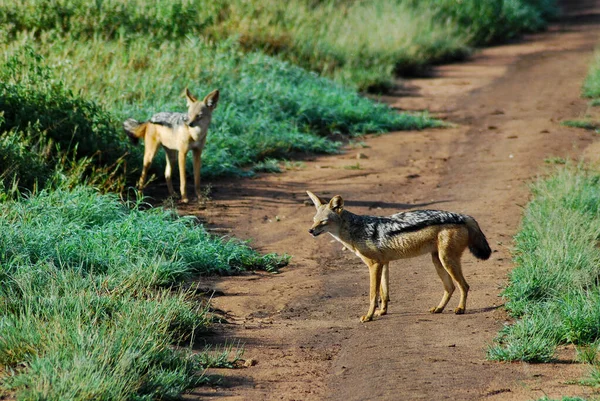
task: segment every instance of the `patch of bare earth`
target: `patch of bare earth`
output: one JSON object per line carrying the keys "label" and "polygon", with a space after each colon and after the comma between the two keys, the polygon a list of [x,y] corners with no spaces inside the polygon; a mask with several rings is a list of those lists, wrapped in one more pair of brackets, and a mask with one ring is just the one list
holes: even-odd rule
{"label": "patch of bare earth", "polygon": [[[530,36],[521,42],[482,50],[468,62],[437,67],[432,78],[403,81],[398,93],[383,100],[400,109],[425,109],[457,125],[453,128],[393,133],[365,138],[366,148],[348,149],[341,155],[314,158],[298,168],[279,174],[213,182],[212,199],[204,210],[193,205],[180,207],[180,213],[200,216],[212,229],[251,241],[260,251],[293,254],[292,263],[278,274],[250,273],[235,277],[201,279],[224,295],[212,299],[229,323],[218,325],[209,343],[239,342],[245,346],[245,360],[253,359],[253,366],[233,370],[219,369],[208,373],[223,376],[219,384],[194,389],[185,399],[270,400],[439,400],[525,400],[566,395],[591,395],[594,389],[568,383],[585,375],[585,367],[573,362],[573,349],[562,349],[556,364],[498,363],[485,361],[486,349],[506,320],[499,295],[512,266],[510,248],[529,194],[527,184],[544,172],[544,161],[550,157],[578,157],[595,140],[590,132],[561,126],[559,121],[584,116],[588,103],[580,98],[580,89],[600,30],[596,13],[600,8],[598,2],[566,2],[568,16],[545,33]],[[362,325],[358,319],[368,308],[368,271],[361,261],[327,235],[312,239],[307,231],[315,211],[304,192],[308,189],[326,198],[341,193],[349,210],[362,214],[386,215],[412,208],[436,208],[467,213],[477,218],[494,251],[489,261],[479,262],[469,254],[463,258],[465,275],[471,287],[466,315],[456,316],[452,312],[459,298],[455,294],[444,314],[432,315],[427,312],[442,296],[442,285],[428,256],[393,262],[390,269],[391,301],[388,315]]]}

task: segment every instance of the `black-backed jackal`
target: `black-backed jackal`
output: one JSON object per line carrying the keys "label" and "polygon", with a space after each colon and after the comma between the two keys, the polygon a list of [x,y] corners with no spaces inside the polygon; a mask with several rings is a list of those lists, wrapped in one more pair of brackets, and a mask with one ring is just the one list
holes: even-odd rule
{"label": "black-backed jackal", "polygon": [[138,186],[141,191],[144,186],[148,170],[155,155],[160,146],[164,147],[166,154],[166,163],[165,176],[170,196],[175,196],[172,183],[172,170],[174,165],[178,165],[179,169],[181,198],[184,203],[189,201],[186,189],[186,175],[185,171],[186,157],[189,150],[193,151],[193,163],[195,190],[196,196],[200,199],[200,182],[201,156],[206,140],[208,130],[211,120],[213,111],[216,107],[219,99],[219,91],[215,90],[208,94],[203,100],[199,101],[186,89],[185,94],[187,99],[188,113],[164,112],[153,115],[150,120],[142,123],[130,118],[125,121],[123,125],[125,131],[135,144],[140,138],[144,138],[144,152],[143,167]]}
{"label": "black-backed jackal", "polygon": [[[464,314],[469,287],[463,275],[461,265],[461,257],[467,246],[475,257],[484,260],[489,258],[491,251],[485,236],[474,219],[470,216],[437,210],[419,210],[400,213],[385,217],[356,215],[344,209],[343,199],[338,195],[327,202],[311,192],[307,191],[317,210],[313,219],[314,223],[308,232],[315,237],[325,232],[330,234],[365,262],[369,268],[370,276],[370,305],[367,314],[361,317],[362,322],[370,321],[374,315],[383,315],[387,313],[387,306],[389,299],[388,285],[389,275],[389,261],[430,253],[436,270],[444,285],[444,293],[438,305],[429,310],[433,313],[442,313],[455,289],[454,280],[458,285],[461,295],[460,302],[454,313]],[[375,312],[378,293],[381,301],[379,310]]]}

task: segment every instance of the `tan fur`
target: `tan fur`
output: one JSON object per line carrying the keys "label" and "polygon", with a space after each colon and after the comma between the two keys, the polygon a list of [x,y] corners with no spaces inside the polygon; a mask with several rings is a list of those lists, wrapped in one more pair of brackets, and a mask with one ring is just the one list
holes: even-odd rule
{"label": "tan fur", "polygon": [[[391,235],[382,243],[375,244],[368,237],[366,224],[360,223],[362,217],[344,211],[342,197],[336,196],[327,202],[310,192],[306,191],[318,210],[313,219],[314,223],[309,232],[316,236],[323,232],[328,232],[348,249],[352,251],[368,266],[370,275],[370,304],[367,314],[361,317],[362,322],[371,321],[373,316],[386,315],[389,299],[389,262],[398,259],[410,258],[428,253],[431,255],[436,271],[443,283],[444,293],[438,305],[429,310],[433,313],[442,313],[455,289],[454,281],[458,285],[461,295],[458,307],[454,310],[456,314],[463,314],[466,309],[466,304],[469,287],[462,273],[461,256],[466,248],[479,248],[478,257],[486,260],[490,251],[486,240],[475,220],[468,216],[463,216],[466,220],[466,224],[449,224],[429,225],[415,231]],[[379,310],[376,312],[378,293],[381,302]]]}
{"label": "tan fur", "polygon": [[168,126],[149,122],[143,123],[130,132],[135,138],[144,138],[144,152],[143,167],[138,186],[141,191],[144,187],[148,170],[154,157],[160,146],[164,147],[166,154],[166,163],[165,176],[169,193],[171,197],[175,195],[172,183],[172,171],[174,166],[178,166],[180,179],[181,200],[186,203],[189,201],[186,189],[186,171],[185,167],[187,154],[190,149],[193,154],[193,167],[195,190],[196,197],[200,198],[200,187],[201,155],[204,148],[213,110],[216,108],[219,96],[219,91],[215,90],[210,93],[200,102],[186,89],[186,95],[188,107],[188,121],[193,122],[197,117],[201,116],[200,120],[193,127],[187,123],[173,128]]}

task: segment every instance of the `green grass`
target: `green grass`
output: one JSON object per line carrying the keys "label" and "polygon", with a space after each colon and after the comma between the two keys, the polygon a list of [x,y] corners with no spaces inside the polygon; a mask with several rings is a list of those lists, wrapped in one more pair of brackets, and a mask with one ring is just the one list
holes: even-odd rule
{"label": "green grass", "polygon": [[551,177],[539,181],[532,186],[533,198],[525,210],[521,228],[515,239],[515,268],[510,275],[510,281],[503,294],[507,301],[506,309],[517,320],[504,328],[488,351],[488,357],[493,360],[543,362],[552,361],[557,346],[561,344],[574,344],[579,347],[595,346],[600,339],[600,250],[597,245],[600,237],[600,172],[567,163],[565,167],[559,167]]}
{"label": "green grass", "polygon": [[558,400],[551,399],[547,397],[544,397],[538,400],[540,401],[585,401],[585,399],[578,397],[571,397],[565,396]]}
{"label": "green grass", "polygon": [[[272,270],[287,263],[287,258],[271,254],[262,256],[239,241],[211,236],[191,218],[175,218],[171,212],[159,208],[142,211],[134,205],[125,205],[113,195],[100,195],[90,187],[78,187],[72,190],[43,191],[23,199],[0,203],[3,218],[0,223],[0,363],[5,370],[0,387],[22,399],[66,400],[163,399],[176,398],[186,388],[204,381],[202,370],[214,361],[205,355],[194,355],[186,344],[204,331],[210,322],[206,304],[186,282],[198,275],[218,273],[229,274],[248,269]],[[228,362],[220,355],[221,364]]]}
{"label": "green grass", "polygon": [[[425,2],[381,0],[370,2],[328,0],[313,2],[295,0],[291,2],[217,1],[158,2],[109,0],[99,2],[55,1],[28,0],[18,3],[0,0],[0,20],[6,28],[0,38],[3,59],[0,63],[0,110],[5,116],[0,128],[7,135],[5,166],[13,166],[13,160],[31,159],[31,165],[53,167],[68,160],[86,159],[84,176],[96,178],[95,185],[121,191],[126,187],[125,173],[133,183],[141,164],[141,149],[128,146],[119,124],[128,116],[144,120],[159,111],[185,111],[182,91],[187,86],[199,96],[219,86],[222,96],[204,156],[203,175],[207,177],[235,174],[252,174],[252,166],[272,158],[289,159],[297,152],[336,153],[341,141],[364,133],[423,128],[441,125],[425,115],[407,115],[366,99],[339,83],[356,88],[385,85],[400,70],[416,70],[433,63],[466,55],[473,45],[496,42],[529,30],[541,29],[552,12],[553,1],[522,0],[481,2],[466,0],[459,7],[452,1]],[[14,168],[4,168],[3,186],[16,184],[30,189],[37,179],[42,186],[47,175],[34,173],[12,174]],[[338,84],[280,60],[287,60],[337,80]],[[163,175],[164,159],[158,157],[153,172]],[[281,59],[266,56],[263,52],[278,55]],[[27,146],[17,146],[26,137]]]}
{"label": "green grass", "polygon": [[[122,131],[121,122],[130,116],[144,121],[158,111],[186,111],[185,102],[181,95],[186,85],[200,97],[214,88],[221,88],[221,98],[214,116],[203,158],[203,177],[252,173],[251,166],[269,158],[288,158],[295,152],[330,153],[338,151],[341,139],[374,132],[432,127],[442,124],[422,114],[412,115],[397,112],[384,105],[375,103],[326,79],[260,53],[243,54],[235,43],[227,42],[217,46],[195,39],[164,43],[154,47],[152,39],[137,37],[130,42],[94,39],[84,42],[70,40],[56,41],[50,36],[36,39],[24,34],[19,40],[5,45],[5,62],[0,65],[0,76],[5,77],[0,86],[0,109],[4,114],[4,124],[0,125],[0,130],[11,131],[18,137],[13,142],[18,143],[25,130],[30,141],[39,146],[20,150],[15,157],[24,152],[39,161],[39,154],[49,155],[48,165],[54,166],[64,152],[91,159],[95,165],[112,172],[117,169],[128,174],[132,183],[141,167],[142,147],[131,147]],[[158,157],[153,171],[161,175],[165,160]],[[100,176],[95,171],[87,176]]]}
{"label": "green grass", "polygon": [[[209,274],[230,274],[249,269],[274,270],[288,262],[287,256],[261,255],[240,241],[211,236],[191,218],[179,218],[161,208],[142,211],[140,205],[119,201],[115,195],[100,195],[95,188],[120,192],[140,174],[142,149],[130,146],[120,126],[126,117],[145,120],[158,111],[185,111],[182,91],[188,86],[198,97],[217,87],[222,91],[203,157],[203,177],[281,170],[280,160],[292,160],[295,153],[337,153],[342,142],[354,142],[366,133],[441,126],[425,114],[403,114],[358,95],[356,88],[386,88],[398,71],[418,71],[435,62],[464,57],[477,45],[503,40],[524,31],[543,27],[554,2],[541,0],[495,1],[483,4],[467,0],[458,5],[453,2],[298,0],[287,2],[250,0],[131,1],[115,0],[87,1],[0,0],[0,197],[0,398],[59,400],[177,399],[184,389],[203,382],[202,370],[211,365],[232,366],[232,358],[226,350],[192,353],[190,346],[211,324],[206,301],[193,284],[193,277]],[[156,161],[154,171],[161,175],[164,161]],[[282,168],[302,168],[291,161]]]}
{"label": "green grass", "polygon": [[472,52],[474,47],[504,41],[522,33],[543,29],[549,19],[556,14],[556,0],[461,0],[376,0],[368,2],[353,0],[294,0],[283,2],[272,0],[216,0],[209,2],[201,0],[182,1],[106,0],[93,2],[60,0],[49,3],[42,0],[28,0],[17,3],[5,0],[0,2],[0,21],[5,27],[4,37],[12,39],[24,31],[34,32],[37,37],[45,32],[64,33],[78,41],[100,37],[112,40],[142,33],[151,33],[157,42],[169,41],[202,36],[218,42],[234,37],[248,52],[258,50],[278,56],[308,69],[333,78],[346,85],[361,89],[388,87],[396,72],[419,71],[433,63],[463,58]]}
{"label": "green grass", "polygon": [[591,98],[593,103],[598,101],[600,98],[600,52],[596,50],[594,57],[590,66],[582,88],[582,95],[587,98]]}
{"label": "green grass", "polygon": [[[600,252],[597,247],[600,236],[600,193],[598,189],[600,173],[583,165],[573,166],[572,162],[556,159],[546,159],[547,163],[562,164],[551,177],[540,180],[532,186],[533,199],[526,208],[521,230],[515,238],[515,268],[510,276],[510,282],[503,295],[507,300],[506,308],[516,320],[514,324],[505,326],[495,340],[495,344],[488,349],[488,358],[503,361],[549,362],[553,360],[556,348],[559,344],[574,344],[577,350],[576,361],[590,365],[590,372],[587,378],[580,380],[581,385],[600,386],[600,280]],[[582,95],[591,99],[590,106],[600,105],[600,53],[596,52],[582,88]],[[598,131],[598,123],[590,119],[564,120],[561,125]],[[584,401],[578,397],[562,397],[562,401]],[[547,396],[539,401],[551,401]]]}
{"label": "green grass", "polygon": [[569,127],[580,128],[590,130],[596,130],[600,128],[600,123],[594,121],[588,120],[566,120],[561,122],[561,126],[562,125]]}
{"label": "green grass", "polygon": [[[582,88],[582,96],[591,99],[589,103],[590,106],[595,107],[600,105],[600,51],[596,50],[595,54],[590,66]],[[581,128],[594,129],[598,134],[600,125],[600,123],[591,121],[586,125]],[[582,122],[588,122],[587,120]]]}

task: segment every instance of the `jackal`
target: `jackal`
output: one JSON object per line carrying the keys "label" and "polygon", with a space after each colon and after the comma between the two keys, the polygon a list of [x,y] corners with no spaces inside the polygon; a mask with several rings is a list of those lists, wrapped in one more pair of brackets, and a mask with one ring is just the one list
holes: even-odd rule
{"label": "jackal", "polygon": [[166,112],[161,112],[152,116],[148,121],[142,123],[130,118],[125,121],[123,125],[125,131],[134,144],[137,144],[140,138],[144,138],[144,151],[143,168],[138,185],[139,189],[143,190],[144,185],[148,170],[155,155],[160,146],[164,147],[166,154],[166,163],[165,176],[170,196],[175,196],[172,184],[172,170],[177,160],[179,168],[181,198],[183,202],[188,203],[188,198],[186,188],[186,176],[185,169],[187,152],[191,149],[193,153],[193,166],[196,197],[200,198],[200,182],[201,156],[206,140],[208,130],[211,120],[213,111],[216,107],[219,99],[219,91],[215,90],[209,93],[202,101],[198,101],[186,87],[185,93],[188,109],[188,113]]}
{"label": "jackal", "polygon": [[[438,305],[429,310],[433,313],[442,313],[455,289],[453,279],[457,283],[461,293],[460,302],[454,313],[462,315],[465,311],[469,286],[463,276],[461,265],[461,255],[467,247],[475,257],[484,260],[489,258],[491,251],[486,238],[475,219],[466,215],[436,210],[418,210],[399,213],[386,217],[356,215],[344,209],[344,202],[340,195],[335,196],[328,202],[307,191],[317,210],[309,233],[314,237],[327,232],[362,259],[369,268],[370,276],[370,305],[367,314],[361,317],[362,322],[370,321],[374,315],[383,315],[387,313],[387,306],[389,299],[388,285],[389,275],[389,262],[393,260],[413,257],[427,253],[431,254],[434,266],[443,283],[444,293]],[[375,312],[378,293],[381,301],[379,310]]]}

